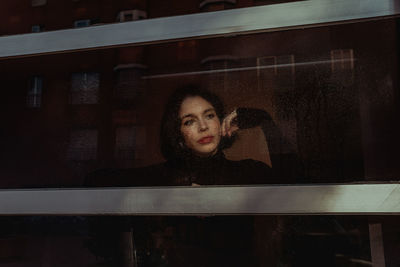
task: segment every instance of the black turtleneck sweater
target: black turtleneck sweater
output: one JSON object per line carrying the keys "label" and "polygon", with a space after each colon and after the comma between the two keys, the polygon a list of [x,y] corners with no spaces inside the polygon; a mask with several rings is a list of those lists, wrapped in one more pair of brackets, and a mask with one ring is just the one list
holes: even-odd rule
{"label": "black turtleneck sweater", "polygon": [[96,171],[88,175],[87,185],[91,186],[106,187],[113,186],[117,187],[134,186],[183,186],[195,184],[202,185],[233,185],[256,184],[266,184],[280,182],[272,177],[272,171],[269,166],[261,162],[249,159],[238,161],[227,160],[222,152],[211,157],[191,159],[189,162],[176,162],[168,161],[163,163],[141,168],[127,169],[107,169]]}

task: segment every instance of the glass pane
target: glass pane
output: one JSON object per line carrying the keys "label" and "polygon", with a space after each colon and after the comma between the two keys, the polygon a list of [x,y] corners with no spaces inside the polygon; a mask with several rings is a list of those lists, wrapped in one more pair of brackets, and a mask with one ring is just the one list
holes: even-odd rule
{"label": "glass pane", "polygon": [[[5,178],[0,182],[2,187],[53,186],[83,186],[88,173],[100,169],[129,169],[129,179],[120,174],[122,181],[108,175],[107,171],[95,179],[99,184],[111,186],[156,185],[283,183],[316,183],[362,181],[388,181],[397,179],[399,172],[397,151],[399,127],[396,119],[399,111],[398,76],[397,19],[384,20],[314,28],[207,39],[199,39],[167,43],[3,60],[0,63],[3,83],[8,89],[3,96],[6,116],[3,121],[5,132],[2,151],[4,166],[1,171]],[[163,115],[168,98],[176,89],[190,86],[205,89],[215,94],[223,101],[226,115],[238,108],[238,122],[241,126],[233,145],[223,151],[226,159],[222,169],[220,158],[205,168],[194,165],[201,163],[177,164],[177,168],[167,165],[175,160],[162,153],[160,131]],[[173,137],[166,138],[175,146],[188,145],[187,140],[182,141],[180,129]],[[26,109],[26,96],[37,99],[36,109]],[[239,108],[257,109],[256,113]]]}

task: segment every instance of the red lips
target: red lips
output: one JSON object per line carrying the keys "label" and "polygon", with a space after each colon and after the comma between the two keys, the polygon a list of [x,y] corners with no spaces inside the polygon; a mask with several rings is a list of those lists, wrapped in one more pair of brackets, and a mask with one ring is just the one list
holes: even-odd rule
{"label": "red lips", "polygon": [[205,137],[204,137],[198,140],[197,142],[200,144],[206,144],[211,143],[214,137],[212,136],[207,136]]}

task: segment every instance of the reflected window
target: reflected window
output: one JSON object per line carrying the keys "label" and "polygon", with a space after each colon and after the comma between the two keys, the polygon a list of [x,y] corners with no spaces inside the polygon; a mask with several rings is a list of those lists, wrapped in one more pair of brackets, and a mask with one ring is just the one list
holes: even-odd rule
{"label": "reflected window", "polygon": [[263,73],[267,72],[271,74],[277,74],[277,57],[275,56],[265,56],[263,57],[258,57],[257,60],[257,75],[258,77]]}
{"label": "reflected window", "polygon": [[137,20],[146,19],[147,18],[147,14],[145,11],[136,9],[134,10],[127,10],[119,12],[117,16],[117,21],[120,22],[133,21]]}
{"label": "reflected window", "polygon": [[258,57],[257,60],[257,76],[261,76],[260,75],[262,71],[266,71],[272,74],[279,75],[283,75],[287,74],[294,75],[295,71],[295,64],[294,55],[282,55],[280,56],[270,56]]}
{"label": "reflected window", "polygon": [[231,70],[236,67],[239,61],[238,57],[228,54],[224,54],[222,55],[210,56],[202,60],[201,63],[207,70],[211,71],[211,75],[210,75],[208,80],[210,88],[217,88],[224,92],[228,92],[230,89],[230,85],[228,85],[229,79],[230,81],[228,74],[231,73]]}
{"label": "reflected window", "polygon": [[69,160],[81,161],[96,160],[97,156],[98,130],[94,129],[82,129],[76,130],[71,131],[69,145],[68,149],[67,158]]}
{"label": "reflected window", "polygon": [[94,104],[98,103],[99,93],[100,76],[99,73],[91,72],[84,72],[80,73],[73,73],[71,79],[71,87],[70,104]]}
{"label": "reflected window", "polygon": [[277,71],[278,85],[281,89],[279,90],[283,91],[291,90],[294,86],[295,74],[295,59],[294,55],[282,55],[276,57],[278,66]]}
{"label": "reflected window", "polygon": [[203,0],[205,1],[201,1],[199,5],[200,10],[205,11],[215,11],[222,10],[226,9],[233,8],[236,3],[236,0]]}
{"label": "reflected window", "polygon": [[43,78],[42,76],[34,76],[30,81],[30,85],[27,96],[27,106],[31,108],[39,108],[41,105],[42,96]]}
{"label": "reflected window", "polygon": [[91,25],[91,20],[89,19],[85,19],[83,20],[78,20],[74,22],[74,27],[77,28],[86,27]]}
{"label": "reflected window", "polygon": [[294,55],[282,55],[275,58],[277,59],[277,63],[279,68],[278,73],[282,74],[285,73],[290,73],[292,76],[295,72],[295,67],[294,63],[295,63]]}
{"label": "reflected window", "polygon": [[44,25],[33,25],[31,29],[31,32],[34,33],[40,32],[44,31]]}
{"label": "reflected window", "polygon": [[[259,57],[256,59],[257,71],[257,76],[259,83],[259,88],[264,86],[270,86],[275,87],[270,84],[276,84],[277,87],[280,88],[280,91],[285,91],[289,89],[293,88],[294,84],[295,76],[295,60],[294,55],[281,55],[279,56],[269,56]],[[267,83],[262,85],[261,86],[260,82]]]}
{"label": "reflected window", "polygon": [[346,70],[353,70],[354,68],[354,56],[353,49],[339,49],[335,50],[331,50],[331,66],[332,72],[334,72]]}

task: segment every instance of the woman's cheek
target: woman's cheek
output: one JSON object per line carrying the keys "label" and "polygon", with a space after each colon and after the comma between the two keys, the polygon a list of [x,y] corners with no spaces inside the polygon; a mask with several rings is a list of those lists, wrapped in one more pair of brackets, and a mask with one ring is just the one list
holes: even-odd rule
{"label": "woman's cheek", "polygon": [[214,120],[213,123],[212,127],[214,128],[214,132],[217,133],[220,137],[222,134],[222,130],[221,125],[219,121],[220,120]]}
{"label": "woman's cheek", "polygon": [[193,129],[192,131],[191,127],[186,127],[183,129],[181,129],[181,131],[185,141],[185,144],[188,146],[190,146],[191,143],[193,143]]}

